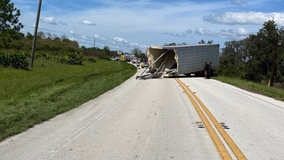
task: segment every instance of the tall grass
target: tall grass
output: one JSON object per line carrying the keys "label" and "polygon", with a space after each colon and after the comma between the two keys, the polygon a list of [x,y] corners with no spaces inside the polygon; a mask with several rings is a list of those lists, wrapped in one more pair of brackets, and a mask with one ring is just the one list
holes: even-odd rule
{"label": "tall grass", "polygon": [[261,84],[249,81],[236,78],[231,78],[223,76],[220,76],[216,77],[212,77],[210,78],[215,79],[225,83],[227,83],[240,88],[253,92],[265,95],[279,100],[284,101],[284,89],[272,87],[269,87],[266,85]]}
{"label": "tall grass", "polygon": [[0,68],[0,141],[10,136],[21,132],[35,125],[78,106],[83,103],[98,96],[122,83],[136,73],[136,68],[132,65],[121,62],[118,69],[117,61],[97,60],[97,63],[83,61],[83,65],[70,65],[58,63],[52,63],[51,59],[48,60],[44,59],[42,67],[39,59],[34,61],[34,67],[28,71],[22,70],[18,70],[7,68]]}

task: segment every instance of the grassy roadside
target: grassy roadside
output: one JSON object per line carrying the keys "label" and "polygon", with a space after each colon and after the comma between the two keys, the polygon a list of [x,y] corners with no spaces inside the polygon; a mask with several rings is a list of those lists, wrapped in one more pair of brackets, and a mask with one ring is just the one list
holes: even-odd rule
{"label": "grassy roadside", "polygon": [[278,100],[284,101],[284,89],[272,87],[268,87],[264,85],[258,83],[250,82],[252,81],[243,80],[235,78],[231,78],[223,76],[219,76],[217,77],[210,77],[213,79],[219,80],[219,81],[230,84],[239,88],[241,88],[245,90],[261,94],[267,96],[271,97]]}
{"label": "grassy roadside", "polygon": [[1,141],[8,137],[24,131],[33,126],[78,106],[83,103],[98,96],[107,91],[117,86],[132,76],[136,73],[136,67],[133,66],[126,63],[120,63],[118,68],[117,61],[97,60],[97,63],[87,62],[83,62],[84,65],[80,66],[76,65],[69,65],[57,63],[52,63],[52,60],[44,60],[44,67],[41,67],[40,60],[36,60],[33,68],[28,71],[2,68],[0,68],[0,141]]}

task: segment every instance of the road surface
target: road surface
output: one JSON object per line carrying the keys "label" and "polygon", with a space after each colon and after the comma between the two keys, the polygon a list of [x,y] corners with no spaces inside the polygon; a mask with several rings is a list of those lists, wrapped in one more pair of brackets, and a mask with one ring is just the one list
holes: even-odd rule
{"label": "road surface", "polygon": [[[0,159],[15,160],[63,159],[70,160],[74,159],[118,160],[169,160],[174,159],[185,160],[222,159],[206,128],[198,128],[197,122],[202,121],[186,93],[175,79],[171,78],[143,80],[136,80],[135,76],[142,72],[139,70],[136,75],[112,90],[72,110],[34,127],[25,132],[7,139],[0,143]],[[247,159],[265,160],[269,159],[278,160],[284,159],[284,103],[267,97],[245,91],[229,85],[211,79],[209,80],[198,77],[179,77],[180,81],[184,83],[203,103],[219,123],[224,122],[230,129],[224,129]],[[218,131],[214,128],[233,159],[237,159]],[[210,125],[214,126],[211,120]]]}

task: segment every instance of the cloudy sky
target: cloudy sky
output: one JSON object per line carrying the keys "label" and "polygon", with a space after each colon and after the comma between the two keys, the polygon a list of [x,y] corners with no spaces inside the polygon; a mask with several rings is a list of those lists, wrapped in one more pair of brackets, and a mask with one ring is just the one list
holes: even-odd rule
{"label": "cloudy sky", "polygon": [[[59,37],[66,35],[69,39],[77,41],[80,46],[93,47],[95,38],[95,46],[101,48],[107,45],[112,50],[121,50],[128,53],[131,49],[138,48],[145,52],[146,46],[160,46],[164,44],[173,42],[178,43],[197,44],[202,38],[206,41],[211,40],[222,47],[226,41],[239,40],[244,38],[251,34],[255,34],[262,26],[264,22],[273,18],[280,28],[284,25],[284,0],[204,0],[202,1],[194,0],[97,0],[43,0],[40,17],[39,30],[48,33],[55,34]],[[11,0],[21,12],[20,21],[25,27],[20,31],[25,33],[29,32],[33,34],[39,0]]]}

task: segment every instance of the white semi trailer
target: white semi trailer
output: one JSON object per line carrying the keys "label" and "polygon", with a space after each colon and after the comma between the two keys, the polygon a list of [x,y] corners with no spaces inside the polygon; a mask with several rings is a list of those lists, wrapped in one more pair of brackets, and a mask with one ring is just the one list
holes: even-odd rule
{"label": "white semi trailer", "polygon": [[[196,45],[191,45],[169,46],[161,46],[157,47],[153,46],[147,48],[147,54],[148,58],[149,66],[140,76],[137,76],[137,78],[144,79],[156,77],[167,76],[173,76],[181,74],[187,75],[194,74],[198,76],[203,75],[205,62],[209,63],[212,62],[211,67],[213,71],[213,75],[217,75],[215,68],[219,66],[219,48],[220,48],[219,44],[200,44]],[[143,75],[146,71],[147,71],[147,74]]]}

